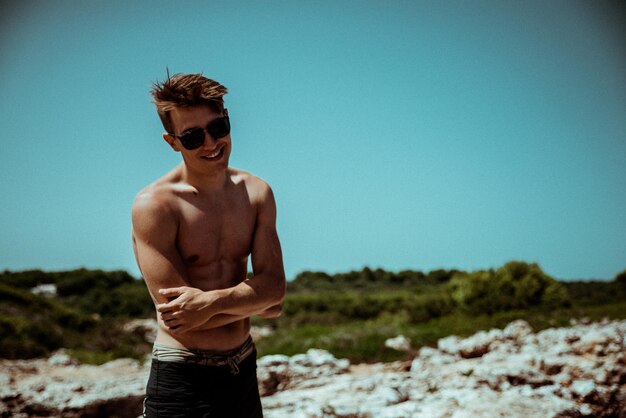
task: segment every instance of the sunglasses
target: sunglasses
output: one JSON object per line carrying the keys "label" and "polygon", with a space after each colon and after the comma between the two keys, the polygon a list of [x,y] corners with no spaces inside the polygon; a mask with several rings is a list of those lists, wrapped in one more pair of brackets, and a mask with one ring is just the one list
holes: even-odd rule
{"label": "sunglasses", "polygon": [[194,128],[185,132],[181,135],[171,135],[180,140],[183,147],[190,151],[198,148],[204,144],[205,138],[205,132],[209,134],[212,138],[217,139],[224,137],[230,133],[230,124],[228,116],[223,116],[212,121],[204,128]]}

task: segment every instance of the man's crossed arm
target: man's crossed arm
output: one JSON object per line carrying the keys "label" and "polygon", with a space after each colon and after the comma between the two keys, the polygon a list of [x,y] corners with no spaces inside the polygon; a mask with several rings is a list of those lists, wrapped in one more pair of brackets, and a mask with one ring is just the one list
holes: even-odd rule
{"label": "man's crossed arm", "polygon": [[199,330],[215,328],[255,315],[267,318],[279,317],[281,311],[281,307],[284,290],[280,289],[260,293],[255,290],[254,278],[250,278],[237,286],[225,289],[207,291],[185,286],[173,288],[161,289],[159,293],[171,299],[170,302],[158,304],[156,308],[163,321],[174,334],[191,330]]}

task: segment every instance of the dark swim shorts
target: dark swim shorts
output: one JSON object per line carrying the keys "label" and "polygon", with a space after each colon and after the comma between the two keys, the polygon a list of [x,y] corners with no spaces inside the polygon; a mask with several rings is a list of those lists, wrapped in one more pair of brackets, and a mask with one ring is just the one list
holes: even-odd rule
{"label": "dark swim shorts", "polygon": [[250,338],[242,347],[227,353],[218,353],[196,350],[182,350],[161,346],[155,343],[151,369],[144,402],[144,418],[263,418],[262,409],[258,389],[256,373],[256,350]]}

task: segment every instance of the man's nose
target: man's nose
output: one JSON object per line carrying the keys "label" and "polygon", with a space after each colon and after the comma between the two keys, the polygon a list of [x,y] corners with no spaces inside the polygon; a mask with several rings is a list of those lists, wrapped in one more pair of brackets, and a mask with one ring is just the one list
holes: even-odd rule
{"label": "man's nose", "polygon": [[205,146],[208,144],[213,144],[217,141],[216,140],[205,128],[203,131],[204,136],[204,140],[203,145]]}

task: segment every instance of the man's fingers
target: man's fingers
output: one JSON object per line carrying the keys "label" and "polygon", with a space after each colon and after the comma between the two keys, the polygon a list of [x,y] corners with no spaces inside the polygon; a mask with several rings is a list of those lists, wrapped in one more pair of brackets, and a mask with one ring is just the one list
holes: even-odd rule
{"label": "man's fingers", "polygon": [[172,305],[171,302],[167,302],[169,303],[158,304],[156,307],[157,311],[162,313],[171,312],[175,310],[177,308],[176,305]]}
{"label": "man's fingers", "polygon": [[163,321],[166,322],[170,321],[174,319],[179,316],[180,312],[179,311],[175,312],[170,312],[161,313],[160,316]]}
{"label": "man's fingers", "polygon": [[168,327],[171,332],[175,334],[178,334],[186,332],[189,330],[189,325],[184,323],[176,322],[171,322],[172,325],[170,327],[170,323],[168,323]]}
{"label": "man's fingers", "polygon": [[165,322],[166,327],[170,328],[177,327],[182,325],[182,319],[178,317],[172,316],[165,318],[162,317],[164,324]]}
{"label": "man's fingers", "polygon": [[176,328],[182,325],[177,319],[171,319],[168,321],[166,321],[166,326],[167,324],[168,328]]}
{"label": "man's fingers", "polygon": [[159,293],[166,296],[178,296],[185,292],[187,288],[188,287],[182,286],[184,287],[166,288],[159,289]]}
{"label": "man's fingers", "polygon": [[178,309],[179,307],[176,302],[180,295],[181,295],[186,291],[187,287],[178,287],[176,288],[172,288],[160,289],[159,293],[167,297],[169,302],[156,305],[159,312],[165,312],[174,309]]}

